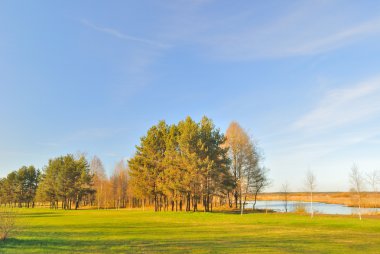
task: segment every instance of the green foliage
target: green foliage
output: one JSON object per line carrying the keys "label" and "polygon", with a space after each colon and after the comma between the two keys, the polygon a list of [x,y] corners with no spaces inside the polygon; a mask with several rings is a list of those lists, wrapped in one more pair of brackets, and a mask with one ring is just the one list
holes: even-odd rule
{"label": "green foliage", "polygon": [[92,193],[92,176],[90,172],[88,163],[84,156],[77,159],[72,154],[49,160],[49,164],[44,170],[38,193],[39,201],[49,201],[52,208],[58,208],[58,202],[61,200],[62,208],[71,210],[73,202],[75,205],[75,209],[77,209],[82,198],[86,195]]}
{"label": "green foliage", "polygon": [[7,204],[10,206],[16,206],[21,207],[24,205],[28,207],[32,206],[33,208],[37,189],[40,178],[40,171],[36,170],[34,166],[28,166],[30,167],[22,166],[18,171],[14,171],[8,174],[6,178],[2,178],[0,181],[0,204]]}
{"label": "green foliage", "polygon": [[229,186],[231,177],[228,170],[230,161],[227,156],[227,148],[222,147],[225,139],[218,129],[216,129],[212,121],[206,117],[203,117],[200,123],[196,123],[188,116],[184,121],[180,121],[177,125],[168,126],[163,120],[156,125],[150,128],[145,136],[141,138],[141,144],[136,147],[137,151],[134,157],[129,161],[129,165],[131,172],[131,182],[134,187],[134,191],[136,196],[144,200],[153,200],[156,211],[163,209],[168,210],[169,203],[174,208],[182,210],[182,204],[186,201],[186,210],[190,210],[190,203],[194,204],[192,209],[197,210],[197,205],[202,202],[206,212],[211,209],[211,202],[214,197],[223,198]]}

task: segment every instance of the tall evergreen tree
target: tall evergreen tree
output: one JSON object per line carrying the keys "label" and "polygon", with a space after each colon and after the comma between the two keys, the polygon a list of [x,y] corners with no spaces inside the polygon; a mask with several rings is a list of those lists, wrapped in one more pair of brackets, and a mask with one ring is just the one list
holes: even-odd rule
{"label": "tall evergreen tree", "polygon": [[163,179],[162,168],[166,149],[165,138],[168,132],[168,126],[164,121],[160,121],[157,125],[150,128],[146,136],[142,137],[140,146],[136,146],[137,151],[134,157],[129,162],[129,166],[136,195],[141,198],[144,206],[146,196],[147,197],[153,196],[154,201],[155,211],[160,210],[162,205],[162,189],[160,185]]}

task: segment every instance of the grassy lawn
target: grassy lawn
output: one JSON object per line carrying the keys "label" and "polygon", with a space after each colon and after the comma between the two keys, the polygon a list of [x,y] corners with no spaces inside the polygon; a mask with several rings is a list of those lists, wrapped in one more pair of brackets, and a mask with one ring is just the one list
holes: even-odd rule
{"label": "grassy lawn", "polygon": [[20,228],[6,242],[0,242],[0,253],[71,253],[75,252],[100,253],[239,253],[380,253],[380,219],[365,219],[361,221],[353,217],[318,216],[311,220],[308,216],[289,214],[251,214],[243,215],[215,213],[186,213],[164,212],[160,213],[122,210],[101,210],[55,211],[47,209],[18,209]]}

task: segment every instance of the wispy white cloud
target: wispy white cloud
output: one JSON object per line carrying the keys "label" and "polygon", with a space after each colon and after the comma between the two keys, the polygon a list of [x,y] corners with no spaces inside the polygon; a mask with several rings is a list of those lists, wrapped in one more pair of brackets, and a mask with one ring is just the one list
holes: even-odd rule
{"label": "wispy white cloud", "polygon": [[170,1],[165,4],[167,13],[162,19],[162,25],[152,34],[153,38],[160,38],[160,41],[129,35],[117,29],[98,25],[84,19],[80,21],[86,26],[97,31],[113,36],[120,39],[152,46],[156,48],[171,48],[174,44],[180,46],[195,46],[211,57],[226,60],[247,60],[267,58],[278,58],[305,55],[314,55],[340,48],[362,39],[372,36],[380,35],[380,18],[372,16],[357,18],[349,11],[342,10],[342,13],[336,14],[335,10],[342,4],[334,1],[296,2],[282,6],[284,10],[277,13],[269,19],[259,16],[260,12],[271,11],[274,6],[253,4],[243,10],[220,11],[210,12],[205,10],[216,5],[218,1],[206,0],[194,0],[192,1]]}
{"label": "wispy white cloud", "polygon": [[[113,76],[112,85],[113,89],[109,89],[109,93],[112,98],[112,102],[120,105],[126,103],[127,99],[144,89],[154,80],[156,74],[152,70],[151,66],[155,64],[165,52],[170,49],[173,45],[159,41],[128,35],[114,28],[97,25],[85,19],[79,21],[85,26],[96,31],[115,38],[131,43],[131,42],[135,44],[132,51],[130,47],[129,47],[119,53],[124,56],[118,67],[117,71],[120,75]],[[155,32],[150,36],[155,37],[161,37]]]}
{"label": "wispy white cloud", "polygon": [[380,19],[376,19],[361,24],[338,31],[325,37],[319,38],[309,42],[305,42],[304,45],[299,45],[296,47],[288,49],[289,54],[314,54],[334,49],[345,45],[351,42],[367,35],[376,34],[380,33]]}
{"label": "wispy white cloud", "polygon": [[311,161],[317,159],[319,159],[323,156],[331,154],[331,153],[340,149],[349,147],[353,145],[371,142],[372,140],[380,135],[380,130],[374,129],[370,130],[367,129],[358,131],[336,134],[332,137],[328,135],[324,137],[319,135],[309,140],[303,136],[295,137],[282,143],[277,143],[278,147],[273,151],[280,157],[282,156],[288,160],[301,160]]}
{"label": "wispy white cloud", "polygon": [[378,77],[358,84],[354,86],[346,88],[329,90],[326,94],[312,111],[303,116],[293,124],[293,128],[299,130],[301,129],[306,130],[321,130],[357,122],[380,115],[380,77]]}
{"label": "wispy white cloud", "polygon": [[313,26],[303,25],[301,18],[298,24],[291,26],[287,28],[287,33],[281,32],[281,25],[277,28],[259,27],[253,27],[245,31],[235,32],[228,34],[219,34],[208,36],[202,39],[205,44],[210,46],[217,55],[221,58],[236,60],[244,60],[266,58],[274,58],[305,55],[313,55],[325,52],[345,46],[359,39],[365,38],[372,35],[376,35],[380,34],[380,20],[376,20],[370,21],[350,27],[337,28],[333,31],[327,31],[331,29],[318,28],[312,35]]}
{"label": "wispy white cloud", "polygon": [[147,39],[133,36],[123,33],[116,29],[112,28],[99,26],[94,24],[87,20],[83,19],[82,18],[81,22],[88,27],[100,32],[113,36],[120,39],[131,41],[160,48],[166,48],[171,47],[171,45],[152,40]]}
{"label": "wispy white cloud", "polygon": [[[305,55],[313,55],[333,50],[374,35],[380,35],[380,20],[377,16],[357,17],[349,10],[342,9],[341,3],[331,1],[295,2],[275,7],[285,9],[279,12],[270,5],[257,5],[253,4],[243,10],[228,11],[221,13],[206,13],[202,7],[191,11],[179,9],[174,21],[170,20],[168,36],[181,41],[198,45],[213,57],[225,60],[247,60],[267,58],[276,58]],[[260,17],[260,13],[269,11],[277,13],[269,19]],[[343,11],[336,13],[337,8]]]}

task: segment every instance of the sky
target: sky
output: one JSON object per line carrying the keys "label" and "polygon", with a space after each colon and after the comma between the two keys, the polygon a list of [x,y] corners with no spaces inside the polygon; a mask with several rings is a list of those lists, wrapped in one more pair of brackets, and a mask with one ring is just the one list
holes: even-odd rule
{"label": "sky", "polygon": [[25,165],[34,165],[41,169],[47,164],[49,159],[69,153],[83,152],[90,158],[95,155],[101,158],[109,175],[117,162],[132,157],[139,140],[149,128],[161,119],[174,124],[189,115],[198,122],[204,114],[211,118],[219,129],[224,133],[231,121],[237,121],[254,139],[263,156],[262,164],[269,168],[272,183],[268,191],[278,191],[286,181],[292,191],[303,191],[306,173],[309,169],[316,175],[318,191],[346,191],[350,189],[349,173],[354,162],[363,173],[380,169],[380,3],[376,1],[333,0],[297,1],[162,0],[116,1],[25,1],[2,0],[0,4],[0,177]]}

